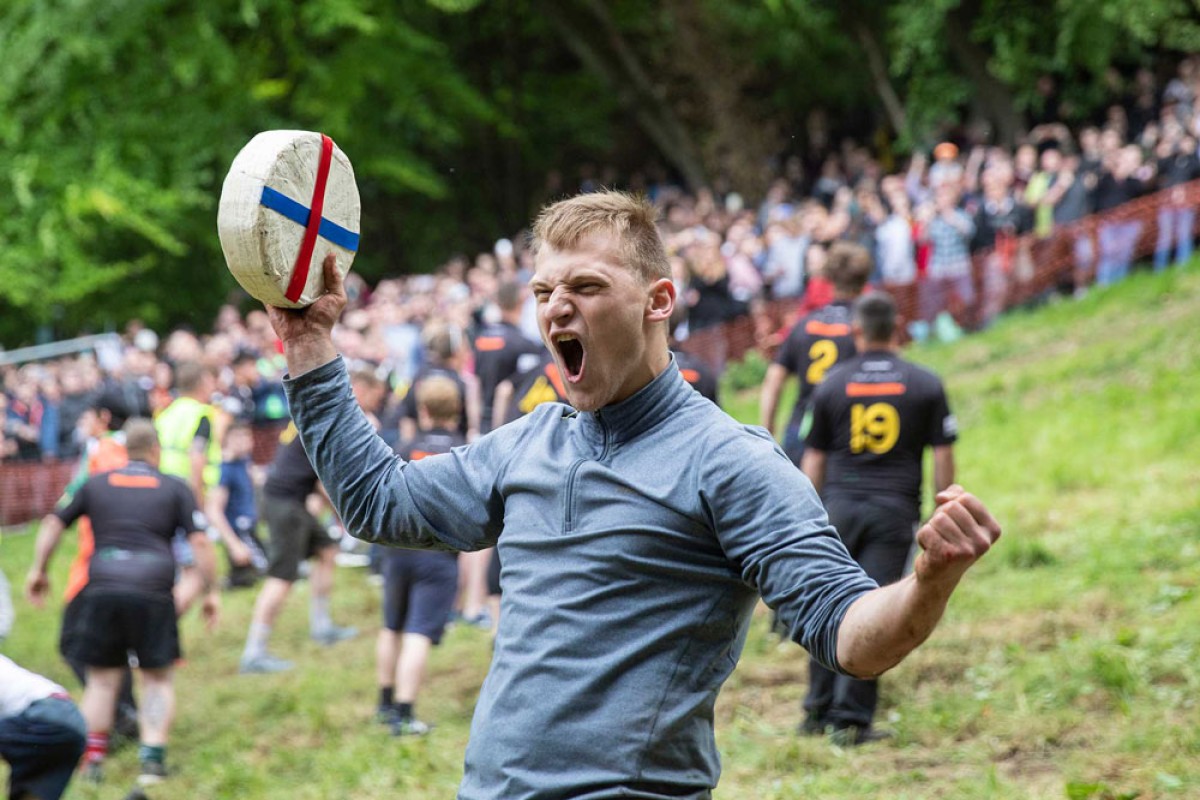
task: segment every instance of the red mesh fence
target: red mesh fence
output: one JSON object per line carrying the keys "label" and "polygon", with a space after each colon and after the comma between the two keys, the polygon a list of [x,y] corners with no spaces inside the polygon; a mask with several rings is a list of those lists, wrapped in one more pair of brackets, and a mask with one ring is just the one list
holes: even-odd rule
{"label": "red mesh fence", "polygon": [[[17,525],[38,519],[51,511],[78,468],[78,461],[68,460],[26,462],[5,462],[0,465],[0,527]],[[253,427],[253,461],[258,464],[266,464],[271,461],[281,433],[286,424],[273,424]]]}
{"label": "red mesh fence", "polygon": [[[1057,227],[1044,239],[1029,233],[972,255],[971,274],[972,297],[965,299],[953,291],[931,298],[932,281],[922,279],[910,284],[881,286],[895,298],[903,321],[927,320],[947,310],[965,330],[979,330],[1002,312],[1058,290],[1068,290],[1090,284],[1097,276],[1097,269],[1106,257],[1112,257],[1118,243],[1115,234],[1123,224],[1130,239],[1128,256],[1135,261],[1153,254],[1159,241],[1159,211],[1178,209],[1195,211],[1200,204],[1200,180],[1139,198],[1112,210]],[[799,317],[795,299],[758,304],[748,316],[696,332],[681,344],[682,349],[718,367],[729,361],[737,361],[753,348],[769,354]],[[1171,248],[1181,235],[1194,240],[1197,214],[1192,214],[1189,229],[1171,236]]]}
{"label": "red mesh fence", "polygon": [[[1159,210],[1200,207],[1200,180],[1140,198],[1110,211],[1056,227],[1048,237],[1023,236],[972,256],[973,297],[965,300],[952,291],[930,302],[931,281],[883,287],[894,296],[904,321],[922,320],[948,310],[959,325],[968,330],[981,328],[1002,312],[1060,288],[1087,284],[1095,277],[1098,264],[1112,252],[1114,233],[1122,223],[1137,223],[1125,227],[1134,260],[1154,253],[1159,234]],[[692,334],[681,348],[718,367],[727,362],[740,360],[749,350],[772,351],[799,316],[796,300],[755,303],[751,314]],[[50,512],[75,470],[75,461],[0,463],[0,526],[21,524]],[[283,425],[255,427],[253,459],[258,464],[270,463]],[[1195,237],[1195,214],[1185,235]]]}

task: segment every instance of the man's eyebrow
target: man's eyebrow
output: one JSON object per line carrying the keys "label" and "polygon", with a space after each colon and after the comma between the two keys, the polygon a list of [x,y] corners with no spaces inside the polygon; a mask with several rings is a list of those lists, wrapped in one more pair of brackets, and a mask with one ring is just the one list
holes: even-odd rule
{"label": "man's eyebrow", "polygon": [[[567,276],[557,281],[569,286],[583,283],[598,282],[607,284],[611,281],[608,277],[597,271],[584,270]],[[532,278],[528,284],[532,291],[537,291],[541,289],[551,289],[552,283],[544,278]]]}

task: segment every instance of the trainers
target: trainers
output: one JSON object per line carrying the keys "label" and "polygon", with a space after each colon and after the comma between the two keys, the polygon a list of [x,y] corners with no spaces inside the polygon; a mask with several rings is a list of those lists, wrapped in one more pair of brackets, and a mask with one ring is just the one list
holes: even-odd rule
{"label": "trainers", "polygon": [[162,782],[166,778],[168,773],[164,763],[155,761],[146,761],[141,763],[139,775],[136,782],[140,786],[151,786]]}
{"label": "trainers", "polygon": [[815,716],[808,715],[797,728],[798,735],[812,736],[823,735],[826,730],[827,724]]}
{"label": "trainers", "polygon": [[260,674],[284,672],[293,669],[294,663],[268,654],[263,654],[252,658],[242,658],[239,665],[239,672],[245,674]]}
{"label": "trainers", "polygon": [[104,778],[104,771],[102,762],[98,761],[93,761],[85,764],[82,768],[80,778],[85,783],[96,785],[102,783]]}
{"label": "trainers", "polygon": [[131,711],[124,706],[119,710],[110,734],[109,753],[114,753],[130,745],[137,744],[139,740],[139,728],[136,710]]}
{"label": "trainers", "polygon": [[374,719],[379,723],[390,726],[394,726],[401,721],[398,709],[393,705],[381,706],[377,708]]}
{"label": "trainers", "polygon": [[830,737],[834,744],[845,747],[862,745],[882,741],[893,738],[893,733],[877,729],[870,726],[863,727],[850,725],[841,727],[834,727],[830,733]]}
{"label": "trainers", "polygon": [[319,632],[313,632],[311,635],[312,640],[322,645],[328,646],[356,637],[358,632],[357,628],[349,626],[345,627],[334,625]]}
{"label": "trainers", "polygon": [[401,737],[410,736],[425,736],[432,730],[431,726],[417,719],[409,718],[407,719],[399,719],[392,725],[391,732],[393,736]]}

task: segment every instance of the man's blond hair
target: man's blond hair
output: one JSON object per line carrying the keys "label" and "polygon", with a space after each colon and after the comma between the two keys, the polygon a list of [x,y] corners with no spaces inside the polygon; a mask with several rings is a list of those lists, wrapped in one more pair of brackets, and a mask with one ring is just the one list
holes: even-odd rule
{"label": "man's blond hair", "polygon": [[532,248],[535,256],[543,245],[561,251],[576,250],[588,245],[592,239],[607,236],[617,239],[621,262],[646,282],[672,277],[662,240],[656,227],[657,209],[645,197],[617,191],[603,191],[583,194],[553,203],[542,210],[534,223]]}
{"label": "man's blond hair", "polygon": [[830,247],[825,267],[825,275],[837,291],[852,297],[859,296],[869,279],[873,268],[873,261],[870,251],[862,245],[846,241],[837,241]]}
{"label": "man's blond hair", "polygon": [[439,422],[448,422],[457,421],[461,407],[461,401],[457,384],[449,377],[434,375],[420,381],[415,388],[417,404],[425,409],[432,420]]}
{"label": "man's blond hair", "polygon": [[149,458],[154,448],[159,445],[159,440],[155,426],[150,420],[143,418],[130,418],[121,429],[125,436],[125,444],[128,455],[131,459],[140,460]]}

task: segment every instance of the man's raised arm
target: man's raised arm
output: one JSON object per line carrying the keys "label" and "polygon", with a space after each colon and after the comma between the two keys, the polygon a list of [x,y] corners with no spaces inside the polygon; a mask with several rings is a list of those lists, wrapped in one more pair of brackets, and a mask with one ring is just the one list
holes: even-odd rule
{"label": "man's raised arm", "polygon": [[837,651],[839,665],[848,673],[858,678],[873,678],[896,665],[931,634],[942,615],[952,592],[967,569],[990,549],[1001,533],[1000,526],[980,501],[955,484],[937,495],[939,506],[932,518],[918,532],[917,539],[922,549],[915,562],[913,574],[893,584],[871,591],[857,599],[846,612],[838,632]]}
{"label": "man's raised arm", "polygon": [[342,280],[332,254],[323,261],[326,292],[311,305],[300,310],[266,306],[272,325],[283,343],[290,374],[285,383],[290,408],[305,449],[340,518],[353,536],[370,541],[424,549],[476,550],[493,545],[502,526],[503,505],[494,484],[505,454],[502,443],[495,442],[412,463],[402,462],[378,436],[354,398],[345,367],[333,344],[331,331],[347,301]]}

